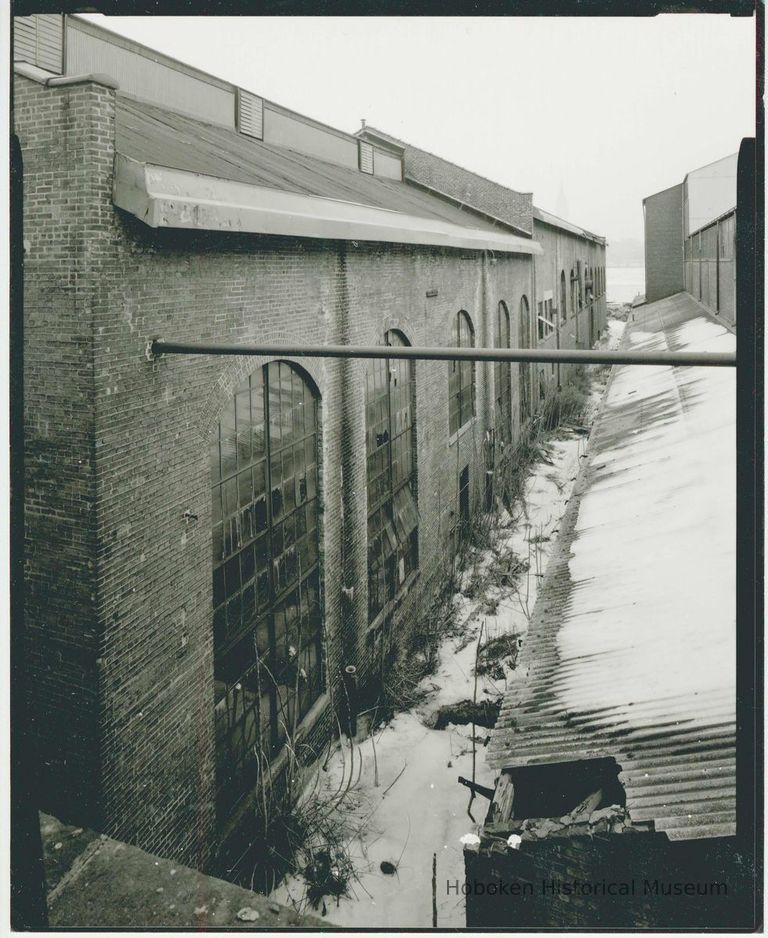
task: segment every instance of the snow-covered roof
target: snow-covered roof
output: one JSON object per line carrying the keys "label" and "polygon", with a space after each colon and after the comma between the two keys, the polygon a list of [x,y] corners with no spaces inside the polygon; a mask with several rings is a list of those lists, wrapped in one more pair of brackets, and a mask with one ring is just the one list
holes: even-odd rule
{"label": "snow-covered roof", "polygon": [[[735,835],[736,457],[736,375],[734,369],[616,366],[590,444],[589,457],[561,527],[561,545],[549,564],[522,658],[521,677],[506,695],[488,755],[497,768],[606,757],[617,759],[632,822],[666,832],[673,841]],[[679,294],[634,311],[623,345],[640,350],[735,351],[736,338],[686,294]]]}

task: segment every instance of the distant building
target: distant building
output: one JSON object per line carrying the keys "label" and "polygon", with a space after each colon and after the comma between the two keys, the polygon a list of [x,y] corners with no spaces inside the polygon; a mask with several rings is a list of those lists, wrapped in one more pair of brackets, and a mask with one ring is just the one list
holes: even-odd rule
{"label": "distant building", "polygon": [[711,311],[733,324],[736,318],[736,295],[735,254],[737,154],[733,154],[687,174],[683,182],[644,199],[645,239],[646,302],[652,302],[686,290]]}
{"label": "distant building", "polygon": [[604,240],[534,208],[531,198],[439,161],[418,163],[418,153],[395,142],[343,133],[74,16],[37,15],[15,18],[13,126],[23,153],[24,236],[26,612],[33,694],[28,709],[39,766],[41,808],[161,855],[239,877],[238,858],[246,857],[254,806],[319,755],[344,715],[344,668],[355,668],[361,694],[379,685],[382,667],[404,647],[449,568],[461,535],[493,489],[494,468],[527,424],[559,375],[508,364],[191,355],[147,359],[150,340],[255,343],[588,347],[605,322]]}

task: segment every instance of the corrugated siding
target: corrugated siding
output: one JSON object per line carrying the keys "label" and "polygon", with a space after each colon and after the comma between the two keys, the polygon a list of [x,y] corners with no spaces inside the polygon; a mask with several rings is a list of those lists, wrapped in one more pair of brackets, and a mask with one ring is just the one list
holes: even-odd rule
{"label": "corrugated siding", "polygon": [[93,35],[78,27],[77,20],[67,19],[67,74],[103,73],[113,77],[119,84],[121,91],[195,116],[211,123],[234,129],[235,123],[235,88],[227,89],[153,59],[149,50],[144,54],[122,47],[103,38]]}
{"label": "corrugated siding", "polygon": [[63,16],[59,14],[38,14],[29,16],[16,17],[14,21],[14,61],[24,61],[56,74],[61,74],[63,70]]}
{"label": "corrugated siding", "polygon": [[237,126],[241,133],[259,139],[263,139],[263,99],[243,90],[238,90],[237,99],[238,103]]}
{"label": "corrugated siding", "polygon": [[[560,527],[560,540],[550,562],[519,661],[516,681],[506,693],[489,746],[488,759],[497,769],[612,756],[619,764],[630,816],[640,826],[649,822],[676,841],[735,834],[735,502],[730,535],[691,536],[691,499],[698,507],[698,523],[707,526],[709,517],[730,518],[735,480],[735,376],[730,369],[659,369],[623,366],[615,369],[590,446],[590,455]],[[632,348],[731,347],[736,341],[684,293],[639,309],[627,342]],[[698,464],[688,462],[688,435],[706,433],[713,456],[710,481],[700,478]],[[662,538],[635,533],[640,515],[666,527]],[[701,606],[723,611],[704,622]],[[726,577],[709,589],[700,585],[705,570],[708,583]],[[733,580],[733,610],[724,586]],[[713,414],[712,402],[729,402]],[[670,611],[670,596],[675,597],[678,609]]]}
{"label": "corrugated siding", "polygon": [[14,18],[14,61],[22,61],[36,65],[36,25],[34,16],[19,16]]}

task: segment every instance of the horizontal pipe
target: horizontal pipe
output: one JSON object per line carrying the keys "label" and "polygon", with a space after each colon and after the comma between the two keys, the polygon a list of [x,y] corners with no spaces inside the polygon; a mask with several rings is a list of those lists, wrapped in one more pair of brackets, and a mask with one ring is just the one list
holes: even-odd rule
{"label": "horizontal pipe", "polygon": [[303,357],[324,358],[399,359],[422,360],[568,363],[594,365],[604,364],[730,367],[736,366],[736,354],[731,352],[625,351],[597,350],[471,348],[436,347],[327,345],[323,346],[280,344],[193,343],[158,340],[151,341],[148,351],[151,358],[163,354],[214,355],[239,355],[299,358]]}

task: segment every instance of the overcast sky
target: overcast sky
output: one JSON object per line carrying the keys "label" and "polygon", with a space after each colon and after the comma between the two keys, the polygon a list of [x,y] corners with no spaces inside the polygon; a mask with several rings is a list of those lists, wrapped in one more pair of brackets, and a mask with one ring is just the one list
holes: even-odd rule
{"label": "overcast sky", "polygon": [[683,14],[644,18],[578,18],[120,17],[88,16],[93,21],[314,118],[352,133],[366,122],[515,189],[534,192],[534,203],[612,239],[642,237],[642,197],[681,181],[686,172],[737,150],[742,137],[754,134],[755,20],[721,15]]}

